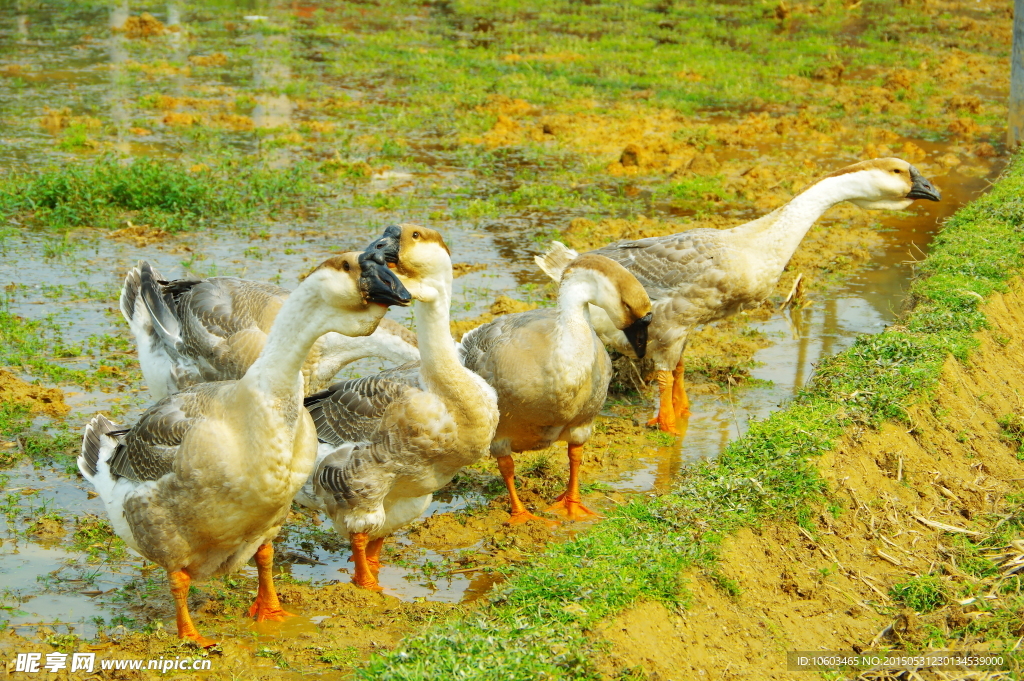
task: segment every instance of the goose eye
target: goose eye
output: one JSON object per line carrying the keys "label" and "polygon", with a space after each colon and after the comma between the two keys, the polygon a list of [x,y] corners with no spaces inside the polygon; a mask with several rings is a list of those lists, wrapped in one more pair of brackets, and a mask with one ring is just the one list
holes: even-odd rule
{"label": "goose eye", "polygon": [[418,231],[414,231],[412,234],[412,238],[417,239],[420,237],[420,233]]}
{"label": "goose eye", "polygon": [[902,171],[899,169],[895,169],[892,171],[896,174],[900,174]]}
{"label": "goose eye", "polygon": [[349,272],[351,270],[351,266],[349,262],[345,261],[344,263],[343,261],[343,269],[345,272]]}

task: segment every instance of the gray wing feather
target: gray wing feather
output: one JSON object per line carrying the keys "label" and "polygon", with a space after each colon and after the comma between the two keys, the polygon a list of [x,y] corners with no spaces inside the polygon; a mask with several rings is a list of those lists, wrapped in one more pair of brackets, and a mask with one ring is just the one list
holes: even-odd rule
{"label": "gray wing feather", "polygon": [[619,262],[636,277],[648,292],[652,299],[666,296],[687,283],[697,283],[718,270],[724,255],[720,231],[713,229],[696,229],[668,236],[620,242],[592,251]]}
{"label": "gray wing feather", "polygon": [[471,330],[464,335],[459,348],[460,357],[465,367],[479,374],[489,382],[488,358],[492,357],[493,349],[500,343],[516,336],[518,330],[531,325],[542,319],[557,319],[557,310],[542,308],[498,317],[493,321]]}
{"label": "gray wing feather", "polygon": [[367,443],[359,443],[342,446],[330,454],[319,464],[314,474],[314,488],[319,494],[321,490],[328,492],[336,504],[351,508],[356,507],[360,501],[370,500],[379,503],[387,493],[395,476],[396,472],[385,465],[387,458],[377,446]]}
{"label": "gray wing feather", "polygon": [[207,383],[191,387],[162,399],[145,412],[136,425],[119,436],[119,443],[109,460],[110,471],[115,478],[122,477],[141,482],[156,480],[171,472],[178,449],[187,431],[201,418],[205,407],[213,395],[223,387],[223,383]]}
{"label": "gray wing feather", "polygon": [[382,372],[373,376],[336,383],[327,389],[306,398],[304,403],[314,421],[319,439],[324,442],[338,446],[348,443],[369,442],[380,426],[382,417],[389,406],[398,399],[411,387],[419,387],[419,362],[411,362],[402,366]]}

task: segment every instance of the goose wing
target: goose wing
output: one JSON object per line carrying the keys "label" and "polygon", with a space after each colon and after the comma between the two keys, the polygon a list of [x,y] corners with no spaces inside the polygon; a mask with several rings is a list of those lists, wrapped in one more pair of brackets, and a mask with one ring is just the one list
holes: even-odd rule
{"label": "goose wing", "polygon": [[315,423],[318,437],[323,442],[338,446],[348,443],[369,442],[373,440],[387,409],[410,389],[419,387],[419,362],[411,362],[402,366],[368,377],[339,382],[324,390],[307,397],[304,402]]}
{"label": "goose wing", "polygon": [[[269,284],[228,277],[216,277],[192,284],[176,298],[176,304],[181,324],[181,353],[196,359],[205,380],[235,380],[240,378],[261,352],[274,318],[289,294],[286,290]],[[182,287],[183,282],[168,282],[167,287]]]}
{"label": "goose wing", "polygon": [[[498,348],[512,339],[518,339],[516,348],[517,354],[529,352],[528,339],[542,341],[545,336],[523,332],[533,327],[539,330],[546,330],[545,321],[549,324],[557,318],[557,312],[552,309],[537,309],[529,311],[501,316],[493,321],[475,328],[466,333],[458,347],[460,360],[466,368],[479,374],[491,385],[495,379],[493,367],[496,357]],[[506,375],[516,375],[515,367],[506,367],[511,371],[499,373]],[[544,347],[537,350],[543,351]]]}
{"label": "goose wing", "polygon": [[185,435],[198,421],[203,419],[206,406],[217,392],[223,387],[223,383],[205,383],[187,389],[162,399],[145,412],[136,425],[129,429],[107,433],[119,441],[109,460],[110,472],[115,479],[124,477],[139,482],[156,480],[172,472],[175,459]]}
{"label": "goose wing", "polygon": [[667,236],[620,242],[592,251],[616,261],[628,269],[642,284],[652,299],[662,298],[688,285],[717,286],[727,274],[724,261],[725,247],[722,242],[720,230],[701,228]]}
{"label": "goose wing", "polygon": [[391,450],[403,448],[391,436],[402,437],[382,427],[387,411],[411,391],[419,391],[419,362],[412,362],[370,377],[336,383],[329,388],[306,398],[305,404],[314,421],[321,444],[319,457],[311,478],[313,498],[326,502],[328,511],[333,513],[332,507],[373,509],[364,517],[348,519],[355,531],[376,531],[384,522],[382,503],[402,465],[402,457]]}

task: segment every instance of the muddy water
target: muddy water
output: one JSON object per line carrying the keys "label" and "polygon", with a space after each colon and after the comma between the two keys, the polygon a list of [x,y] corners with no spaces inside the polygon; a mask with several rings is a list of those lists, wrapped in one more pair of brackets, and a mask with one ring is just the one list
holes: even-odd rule
{"label": "muddy water", "polygon": [[[268,281],[291,288],[312,265],[342,249],[361,248],[387,224],[408,219],[427,221],[432,210],[446,208],[442,199],[422,209],[381,211],[353,208],[341,196],[327,196],[314,214],[259,221],[169,238],[144,246],[86,229],[63,238],[41,231],[19,231],[4,238],[0,283],[13,283],[5,301],[10,312],[32,319],[49,320],[66,345],[80,345],[102,335],[128,336],[115,305],[125,268],[145,257],[166,277],[230,275]],[[38,123],[43,108],[73,110],[70,124],[92,129],[92,118],[103,119],[110,149],[131,155],[176,155],[191,142],[166,126],[152,125],[164,113],[130,113],[123,102],[158,93],[185,96],[195,87],[282,88],[293,73],[272,55],[293,51],[287,35],[253,35],[242,38],[255,56],[216,75],[172,73],[170,89],[126,77],[154,59],[151,48],[105,32],[106,25],[123,21],[124,6],[115,3],[112,8],[79,12],[70,17],[0,14],[0,40],[20,47],[3,65],[24,64],[24,73],[1,81],[0,168],[20,168],[73,161],[92,152],[63,150],[55,141],[59,135]],[[950,173],[937,181],[945,196],[943,203],[914,206],[911,216],[879,217],[891,229],[869,267],[835,290],[813,295],[810,304],[754,325],[774,342],[757,354],[753,377],[768,383],[694,398],[687,436],[678,444],[647,448],[637,459],[638,469],[607,483],[621,493],[668,489],[678,468],[698,458],[714,456],[754,418],[760,418],[784,403],[812,375],[814,362],[849,345],[858,334],[877,332],[894,318],[913,268],[908,262],[921,257],[940,220],[986,187],[984,178]],[[21,498],[20,512],[6,515],[6,534],[0,547],[1,617],[26,633],[44,625],[63,633],[59,623],[85,637],[95,636],[98,617],[110,628],[118,615],[138,613],[137,604],[124,602],[124,587],[147,583],[151,573],[137,557],[90,563],[84,555],[27,533],[33,516],[53,508],[66,516],[65,532],[74,532],[71,516],[103,515],[102,506],[80,479],[60,471],[22,466],[9,471],[4,493]],[[493,221],[446,220],[440,225],[457,261],[488,266],[456,279],[452,315],[466,319],[484,312],[499,293],[530,298],[530,285],[547,283],[533,266],[531,235],[541,228],[561,227],[570,216],[549,211],[508,215]],[[403,598],[455,602],[480,596],[491,584],[488,574],[431,569],[451,558],[451,552],[418,547],[404,533],[396,539],[407,558],[389,563],[380,575],[388,593]],[[117,421],[130,424],[149,403],[143,385],[132,376],[104,389],[68,388],[69,427],[75,431],[96,411],[113,412]],[[470,174],[451,165],[444,153],[422,143],[413,159],[420,165],[381,173],[360,191],[368,195],[403,195],[413,186]],[[347,550],[307,549],[300,531],[283,541],[279,552],[304,556],[281,566],[291,576],[318,584],[347,579]],[[286,95],[259,97],[251,116],[256,126],[275,127],[299,123],[304,115]],[[485,503],[482,497],[439,495],[429,512],[442,513]],[[248,131],[221,130],[224,144],[246,151],[260,150],[260,139]],[[931,160],[945,153],[948,145],[913,140]],[[277,148],[266,153],[272,163],[288,163],[293,154]],[[96,357],[61,359],[71,367],[96,367]],[[354,101],[382,95],[352,87],[343,92]],[[189,49],[170,35],[171,52],[184,62]],[[374,371],[381,365],[366,361],[348,370],[347,376]],[[172,26],[177,9],[173,1],[160,17]],[[808,158],[828,168],[836,164],[831,154]],[[391,315],[410,326],[415,322],[406,310]],[[756,159],[766,150],[754,147],[737,152]],[[154,132],[142,135],[135,124],[151,125]],[[989,160],[988,177],[999,168]],[[736,214],[737,222],[754,215]]]}

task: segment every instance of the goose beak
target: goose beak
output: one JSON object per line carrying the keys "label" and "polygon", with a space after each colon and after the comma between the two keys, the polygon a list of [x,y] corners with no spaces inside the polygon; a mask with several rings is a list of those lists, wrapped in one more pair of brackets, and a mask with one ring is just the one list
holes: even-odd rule
{"label": "goose beak", "polygon": [[401,238],[401,228],[395,224],[386,228],[382,236],[368,245],[364,252],[368,254],[372,252],[378,256],[374,259],[380,263],[389,266],[398,263]]}
{"label": "goose beak", "polygon": [[643,317],[638,319],[623,330],[638,359],[642,359],[645,355],[648,338],[648,328],[652,320],[652,314],[649,313]]}
{"label": "goose beak", "polygon": [[914,199],[925,199],[933,201],[938,201],[942,198],[939,190],[913,167],[911,167],[910,172],[912,183],[912,187],[905,198]]}
{"label": "goose beak", "polygon": [[406,306],[411,302],[411,295],[394,273],[384,264],[380,262],[380,254],[376,251],[368,251],[359,256],[359,260],[361,268],[359,287],[366,301],[380,304],[386,306],[395,305]]}

